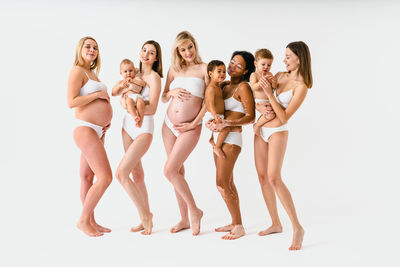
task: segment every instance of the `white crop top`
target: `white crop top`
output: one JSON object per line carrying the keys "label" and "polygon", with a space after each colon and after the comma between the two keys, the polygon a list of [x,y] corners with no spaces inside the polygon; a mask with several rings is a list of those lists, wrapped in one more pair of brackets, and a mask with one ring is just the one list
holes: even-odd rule
{"label": "white crop top", "polygon": [[88,74],[85,71],[86,77],[87,75],[88,80],[82,87],[80,90],[79,96],[85,96],[98,91],[106,91],[107,89],[107,87],[101,82],[96,81],[89,78]]}
{"label": "white crop top", "polygon": [[234,96],[238,88],[239,87],[237,87],[231,97],[228,98],[224,100],[225,110],[235,111],[236,112],[245,113],[245,111],[243,107],[243,105],[240,101],[236,100],[233,96]]}
{"label": "white crop top", "polygon": [[194,77],[175,77],[173,81],[171,82],[170,86],[170,90],[174,89],[179,88],[185,89],[193,95],[200,98],[204,98],[205,88],[205,83],[203,79],[202,78]]}

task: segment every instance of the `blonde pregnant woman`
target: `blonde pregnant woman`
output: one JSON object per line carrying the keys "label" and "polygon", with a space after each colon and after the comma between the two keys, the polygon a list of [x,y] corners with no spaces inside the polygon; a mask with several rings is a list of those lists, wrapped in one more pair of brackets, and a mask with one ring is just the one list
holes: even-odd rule
{"label": "blonde pregnant woman", "polygon": [[[68,106],[75,109],[76,126],[74,130],[73,135],[75,142],[81,151],[80,164],[80,174],[81,180],[80,195],[83,206],[82,212],[78,222],[77,227],[89,236],[101,236],[105,232],[110,232],[110,229],[103,227],[96,223],[94,215],[94,210],[100,199],[112,180],[112,174],[111,169],[104,146],[105,133],[110,124],[112,116],[112,108],[106,86],[97,78],[100,68],[100,58],[98,44],[92,37],[85,37],[79,40],[77,47],[74,65],[70,73],[68,81],[67,98]],[[94,176],[98,179],[93,184]]]}
{"label": "blonde pregnant woman", "polygon": [[[140,54],[139,74],[135,77],[140,77],[147,85],[141,90],[141,96],[145,102],[143,122],[140,126],[128,112],[125,113],[122,130],[122,136],[125,153],[118,167],[116,174],[117,178],[136,206],[140,215],[141,223],[136,227],[131,228],[132,232],[142,231],[141,233],[147,235],[151,234],[153,225],[152,220],[153,215],[150,211],[147,189],[144,180],[144,171],[142,166],[141,159],[150,147],[152,141],[154,125],[154,121],[153,116],[157,110],[158,102],[161,90],[162,62],[161,47],[156,41],[150,40],[143,44]],[[115,87],[116,89],[112,95],[118,95],[122,93],[119,87]],[[133,181],[129,176],[131,173]]]}
{"label": "blonde pregnant woman", "polygon": [[183,164],[196,145],[199,139],[201,131],[201,122],[206,110],[203,104],[206,83],[208,82],[207,69],[207,65],[203,63],[198,53],[198,46],[193,36],[189,33],[185,31],[177,35],[173,49],[172,64],[168,72],[165,88],[161,99],[165,103],[172,99],[169,105],[162,129],[162,133],[164,144],[168,158],[164,166],[164,174],[168,180],[172,183],[175,191],[181,216],[181,221],[169,230],[173,233],[192,227],[193,235],[198,235],[200,231],[200,223],[203,213],[197,206],[189,187],[185,179],[185,173]]}
{"label": "blonde pregnant woman", "polygon": [[[282,232],[282,227],[277,210],[275,193],[277,195],[291,221],[293,229],[293,238],[289,250],[299,250],[302,246],[304,231],[298,219],[292,197],[281,176],[281,171],[288,138],[288,121],[298,109],[304,100],[308,91],[312,86],[311,59],[308,47],[304,42],[293,42],[287,45],[284,62],[286,66],[287,72],[280,72],[276,74],[277,88],[273,89],[270,83],[263,77],[260,80],[260,84],[268,99],[276,115],[275,119],[272,120],[263,125],[258,133],[256,129],[254,140],[255,163],[264,199],[266,203],[273,224],[268,228],[260,232],[259,235],[265,235]],[[264,114],[269,112],[267,108],[262,106],[257,105],[260,112]]]}

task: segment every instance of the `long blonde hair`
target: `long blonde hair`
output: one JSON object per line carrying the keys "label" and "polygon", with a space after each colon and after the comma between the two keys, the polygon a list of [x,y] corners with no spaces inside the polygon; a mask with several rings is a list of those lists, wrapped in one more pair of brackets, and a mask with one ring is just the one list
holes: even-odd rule
{"label": "long blonde hair", "polygon": [[[82,38],[81,38],[78,43],[76,49],[75,59],[74,62],[74,66],[84,66],[85,62],[85,61],[82,56],[82,49],[85,41],[89,39],[92,40],[97,43],[97,42],[93,37],[87,36]],[[98,48],[98,53],[96,59],[91,63],[90,68],[91,70],[95,70],[97,76],[101,68],[100,52]]]}
{"label": "long blonde hair", "polygon": [[173,69],[177,72],[181,71],[183,66],[186,64],[185,61],[180,54],[178,48],[182,43],[188,40],[192,41],[196,50],[196,56],[193,62],[196,64],[200,64],[203,63],[203,62],[199,54],[198,47],[197,43],[194,37],[187,31],[182,31],[176,36],[175,41],[173,46],[172,61],[172,65]]}

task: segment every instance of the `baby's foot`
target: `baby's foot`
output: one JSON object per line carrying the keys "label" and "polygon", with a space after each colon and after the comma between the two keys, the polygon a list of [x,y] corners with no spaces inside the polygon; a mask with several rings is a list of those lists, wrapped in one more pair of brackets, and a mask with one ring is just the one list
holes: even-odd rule
{"label": "baby's foot", "polygon": [[259,232],[258,234],[259,236],[263,236],[275,233],[281,233],[282,231],[282,226],[280,225],[273,225],[268,228],[264,230]]}
{"label": "baby's foot", "polygon": [[136,127],[140,128],[142,125],[143,121],[142,117],[138,116],[137,117],[135,120],[136,124]]}
{"label": "baby's foot", "polygon": [[237,239],[245,235],[245,231],[243,226],[241,225],[235,225],[231,231],[227,234],[226,235],[221,237],[222,239],[227,240],[232,240]]}
{"label": "baby's foot", "polygon": [[223,158],[225,159],[226,157],[223,151],[220,147],[214,146],[213,149],[213,151],[218,157]]}
{"label": "baby's foot", "polygon": [[189,229],[190,227],[189,221],[185,220],[186,221],[181,220],[183,221],[178,222],[178,224],[177,224],[170,229],[171,234],[172,233],[176,233],[186,229]]}

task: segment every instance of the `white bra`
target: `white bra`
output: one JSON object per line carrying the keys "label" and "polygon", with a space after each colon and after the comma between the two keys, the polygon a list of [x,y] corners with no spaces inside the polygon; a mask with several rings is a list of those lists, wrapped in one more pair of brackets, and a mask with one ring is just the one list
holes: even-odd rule
{"label": "white bra", "polygon": [[293,96],[293,95],[292,91],[297,87],[295,86],[294,88],[287,91],[283,92],[278,95],[276,95],[276,91],[278,90],[274,90],[274,95],[277,101],[280,105],[286,109],[288,106]]}
{"label": "white bra", "polygon": [[149,101],[149,94],[150,88],[146,85],[142,90],[140,94],[143,98],[143,100],[148,101]]}
{"label": "white bra", "polygon": [[233,96],[234,96],[238,88],[239,87],[237,87],[231,97],[224,99],[225,110],[228,110],[243,113],[244,115],[245,111],[243,105],[240,101],[236,100]]}
{"label": "white bra", "polygon": [[179,88],[185,89],[193,95],[200,98],[204,98],[205,88],[205,83],[203,79],[202,78],[194,77],[175,77],[173,81],[171,82],[170,86],[170,90],[174,89]]}
{"label": "white bra", "polygon": [[87,75],[88,80],[80,90],[79,96],[85,96],[98,91],[106,91],[107,89],[107,87],[101,82],[90,79],[87,73],[85,71],[86,77]]}

